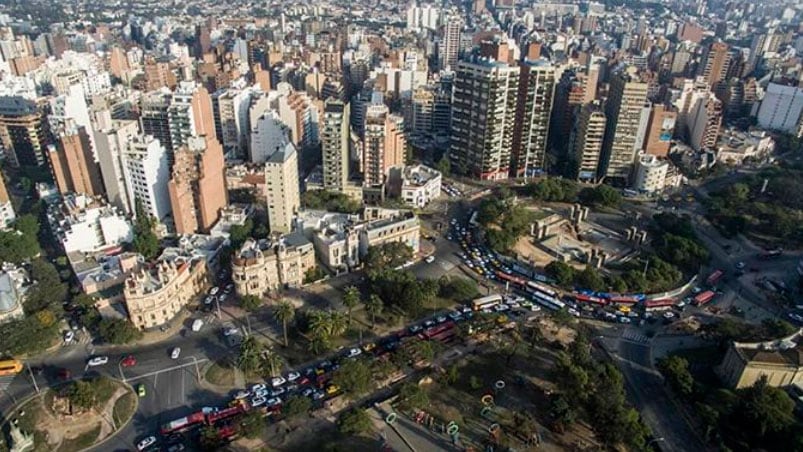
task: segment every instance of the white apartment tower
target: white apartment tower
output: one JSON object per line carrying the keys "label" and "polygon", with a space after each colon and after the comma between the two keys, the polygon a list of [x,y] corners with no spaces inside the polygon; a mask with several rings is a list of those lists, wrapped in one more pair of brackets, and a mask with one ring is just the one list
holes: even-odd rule
{"label": "white apartment tower", "polygon": [[146,214],[162,223],[171,213],[171,208],[168,187],[170,174],[167,151],[159,141],[150,136],[137,136],[132,138],[123,156],[125,176],[129,197],[135,205],[139,203]]}
{"label": "white apartment tower", "polygon": [[637,137],[642,126],[642,115],[647,98],[648,84],[641,81],[636,72],[635,68],[631,67],[625,71],[615,74],[611,83],[609,98],[606,107],[607,126],[602,152],[602,161],[600,165],[601,175],[607,178],[621,179],[628,180],[635,163],[636,155]]}
{"label": "white apartment tower", "polygon": [[273,153],[265,164],[265,180],[269,228],[272,233],[291,233],[293,220],[300,207],[300,201],[297,153],[294,144],[287,142],[278,151]]}
{"label": "white apartment tower", "polygon": [[450,68],[454,69],[456,67],[459,54],[460,46],[462,22],[461,18],[453,15],[446,18],[443,25],[443,33],[441,43],[439,50],[439,65],[441,69]]}

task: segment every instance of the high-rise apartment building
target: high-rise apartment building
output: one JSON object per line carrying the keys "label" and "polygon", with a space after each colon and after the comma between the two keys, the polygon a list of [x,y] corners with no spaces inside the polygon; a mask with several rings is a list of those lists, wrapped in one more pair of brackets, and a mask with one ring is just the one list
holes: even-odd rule
{"label": "high-rise apartment building", "polygon": [[573,156],[577,166],[577,176],[579,180],[594,182],[598,178],[601,152],[605,134],[606,124],[605,114],[599,102],[593,102],[583,106],[579,112],[569,140],[569,151]]}
{"label": "high-rise apartment building", "polygon": [[516,67],[486,59],[475,59],[471,61],[460,61],[457,65],[454,86],[450,156],[452,167],[457,171],[484,180],[504,179],[508,177],[516,116],[520,69]]}
{"label": "high-rise apartment building", "polygon": [[0,140],[6,153],[7,160],[14,166],[40,166],[46,164],[45,151],[50,141],[47,127],[45,123],[45,117],[40,107],[35,101],[19,97],[7,97],[0,100]]}
{"label": "high-rise apartment building", "polygon": [[268,160],[273,153],[281,149],[290,139],[290,130],[281,120],[278,114],[272,110],[266,110],[252,123],[249,161],[253,163],[263,163]]}
{"label": "high-rise apartment building", "polygon": [[699,98],[697,102],[691,110],[688,117],[689,123],[689,142],[692,148],[698,151],[705,149],[715,149],[722,120],[722,102],[709,92],[707,96]]}
{"label": "high-rise apartment building", "polygon": [[219,142],[213,137],[189,137],[188,144],[179,148],[174,155],[175,159],[172,170],[172,176],[168,184],[169,194],[176,234],[192,234],[198,232],[208,232],[217,221],[220,211],[228,204],[225,177],[225,169],[223,149]]}
{"label": "high-rise apartment building", "polygon": [[406,142],[403,131],[403,118],[390,114],[388,107],[382,103],[380,99],[376,99],[367,109],[365,119],[363,146],[363,162],[362,166],[364,179],[364,186],[369,187],[383,184],[390,168],[403,166],[406,148]]}
{"label": "high-rise apartment building", "polygon": [[113,120],[110,127],[94,131],[97,158],[107,199],[111,204],[127,214],[134,214],[134,206],[129,198],[126,186],[123,159],[123,155],[133,137],[139,135],[140,131],[138,122],[134,120]]}
{"label": "high-rise apartment building", "polygon": [[546,169],[546,152],[555,87],[555,69],[546,59],[540,59],[534,61],[526,60],[521,63],[518,90],[510,173],[511,177],[520,177],[531,176]]}
{"label": "high-rise apartment building", "polygon": [[215,136],[215,125],[211,99],[209,93],[202,85],[192,82],[181,82],[173,94],[168,111],[172,151],[174,152],[180,147],[187,144],[190,136],[204,136],[211,137]]}
{"label": "high-rise apartment building", "polygon": [[720,81],[726,81],[731,62],[731,56],[728,44],[721,42],[713,42],[710,46],[706,53],[703,64],[701,64],[699,75],[703,77],[708,86],[712,88],[716,88]]}
{"label": "high-rise apartment building", "polygon": [[674,107],[661,104],[656,104],[651,107],[646,136],[642,147],[646,154],[653,155],[660,157],[666,157],[668,154],[675,127],[677,117],[677,113]]}
{"label": "high-rise apartment building", "polygon": [[788,86],[776,83],[770,83],[767,87],[766,92],[758,110],[757,119],[760,126],[767,129],[774,130],[780,130],[789,133],[796,134],[799,121],[803,115],[803,88],[796,86]]}
{"label": "high-rise apartment building", "polygon": [[171,214],[170,198],[168,188],[170,174],[167,149],[154,136],[133,136],[123,155],[124,169],[128,193],[135,206],[139,205],[145,214],[160,222],[164,222]]}
{"label": "high-rise apartment building", "polygon": [[462,22],[460,17],[453,15],[445,18],[442,29],[442,34],[439,52],[439,65],[441,69],[450,68],[454,69],[456,67],[460,49],[460,45]]}
{"label": "high-rise apartment building", "polygon": [[606,108],[606,132],[602,152],[602,160],[600,166],[601,176],[614,179],[627,180],[630,176],[638,150],[642,143],[637,138],[642,127],[642,116],[647,98],[648,84],[640,80],[634,68],[630,67],[625,71],[615,74],[612,78],[609,96]]}
{"label": "high-rise apartment building", "polygon": [[416,32],[423,29],[432,30],[436,30],[439,22],[439,14],[438,10],[435,6],[426,4],[419,6],[412,4],[407,10],[407,18],[406,27],[410,30]]}
{"label": "high-rise apartment building", "polygon": [[292,143],[287,142],[278,151],[273,153],[265,164],[265,179],[268,214],[269,228],[272,233],[289,233],[292,229],[292,222],[300,207],[300,199],[298,169],[298,159],[295,147]]}
{"label": "high-rise apartment building", "polygon": [[98,164],[94,160],[91,143],[85,128],[68,121],[68,125],[55,144],[48,147],[48,155],[58,190],[63,194],[71,193],[82,193],[92,197],[104,195],[104,191]]}
{"label": "high-rise apartment building", "polygon": [[165,88],[144,94],[140,103],[140,119],[142,132],[146,135],[150,135],[161,143],[168,152],[172,153],[173,146],[170,129],[170,119],[169,110],[172,93],[169,89]]}
{"label": "high-rise apartment building", "polygon": [[323,111],[323,120],[321,132],[321,138],[323,169],[323,187],[327,190],[342,192],[346,185],[349,175],[350,105],[337,99],[326,99]]}
{"label": "high-rise apartment building", "polygon": [[225,150],[232,150],[239,154],[244,153],[248,136],[248,109],[250,102],[250,91],[230,88],[217,91],[211,96],[216,135]]}

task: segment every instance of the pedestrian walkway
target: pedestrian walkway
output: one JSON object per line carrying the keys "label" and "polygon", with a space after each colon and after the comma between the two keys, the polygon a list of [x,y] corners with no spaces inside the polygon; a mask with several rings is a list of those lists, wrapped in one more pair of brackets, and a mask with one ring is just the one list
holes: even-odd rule
{"label": "pedestrian walkway", "polygon": [[641,343],[646,344],[650,342],[651,338],[643,334],[636,330],[628,329],[624,331],[621,337],[624,340],[637,343]]}
{"label": "pedestrian walkway", "polygon": [[4,391],[10,386],[16,375],[9,375],[5,376],[0,376],[0,390]]}

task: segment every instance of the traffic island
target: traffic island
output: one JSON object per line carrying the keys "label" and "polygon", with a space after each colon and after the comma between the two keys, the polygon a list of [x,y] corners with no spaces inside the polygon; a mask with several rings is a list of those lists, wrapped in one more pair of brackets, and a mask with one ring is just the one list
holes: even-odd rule
{"label": "traffic island", "polygon": [[2,428],[3,436],[3,444],[0,449],[13,447],[12,423],[24,437],[31,437],[34,441],[32,451],[52,451],[63,452],[80,451],[106,441],[130,421],[138,407],[138,399],[131,387],[122,382],[104,377],[73,381],[52,389],[48,389],[22,403],[11,413]]}

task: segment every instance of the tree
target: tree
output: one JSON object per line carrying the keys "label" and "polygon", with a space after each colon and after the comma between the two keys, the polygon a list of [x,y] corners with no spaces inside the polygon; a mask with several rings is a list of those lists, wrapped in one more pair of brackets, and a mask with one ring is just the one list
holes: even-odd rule
{"label": "tree", "polygon": [[84,293],[80,293],[72,297],[72,303],[80,308],[85,309],[85,310],[94,308],[97,301],[95,298]]}
{"label": "tree", "polygon": [[558,427],[558,431],[562,431],[567,427],[571,426],[576,420],[578,416],[577,412],[567,400],[564,395],[557,395],[551,402],[550,414],[554,420],[555,423]]}
{"label": "tree", "polygon": [[223,440],[220,436],[216,427],[212,425],[203,425],[200,430],[200,446],[203,451],[215,451],[220,449],[223,444]]}
{"label": "tree", "polygon": [[405,410],[410,410],[423,409],[429,405],[429,398],[427,392],[420,386],[414,383],[405,383],[400,389],[398,398],[400,407]]}
{"label": "tree", "polygon": [[284,345],[285,347],[289,346],[288,337],[287,325],[295,316],[295,309],[291,303],[285,300],[283,300],[277,304],[276,308],[274,312],[274,318],[282,324],[283,331]]}
{"label": "tree", "polygon": [[113,344],[125,344],[140,339],[143,333],[135,327],[129,320],[120,319],[102,318],[98,324],[98,332],[103,341]]}
{"label": "tree", "polygon": [[25,299],[24,306],[26,313],[30,314],[45,309],[58,306],[67,299],[68,292],[67,287],[61,280],[57,270],[50,262],[40,258],[32,261],[30,268],[30,275],[36,284],[29,288]]}
{"label": "tree", "polygon": [[573,267],[563,262],[555,260],[551,262],[545,267],[545,271],[548,276],[556,281],[561,287],[569,287],[572,283],[574,281],[576,272]]}
{"label": "tree", "polygon": [[578,199],[582,204],[594,206],[617,207],[621,204],[622,198],[621,194],[618,190],[606,185],[601,185],[591,188],[585,188],[579,192]]}
{"label": "tree", "polygon": [[70,383],[66,391],[66,395],[72,406],[77,408],[80,410],[88,410],[94,408],[96,401],[96,394],[91,382],[83,380],[78,380]]}
{"label": "tree", "polygon": [[771,318],[767,318],[762,321],[762,336],[768,339],[786,338],[798,330],[788,322],[781,319]]}
{"label": "tree", "polygon": [[260,355],[260,367],[263,373],[267,373],[272,377],[277,376],[282,366],[283,361],[281,356],[271,350],[263,350]]}
{"label": "tree", "polygon": [[451,173],[451,164],[447,156],[444,154],[436,164],[435,169],[441,172],[444,177],[448,177]]}
{"label": "tree", "polygon": [[353,214],[358,213],[362,207],[361,203],[352,199],[343,193],[333,192],[322,190],[308,190],[301,194],[301,204],[308,209],[327,210],[325,211]]}
{"label": "tree", "polygon": [[256,340],[255,336],[247,335],[240,344],[239,354],[236,363],[237,367],[247,374],[250,372],[258,371],[260,369],[261,361],[261,354],[263,350],[262,344]]}
{"label": "tree", "polygon": [[232,225],[229,232],[229,238],[232,249],[237,250],[241,248],[248,238],[252,236],[253,228],[253,222],[250,218],[245,221],[243,225]]}
{"label": "tree", "polygon": [[159,241],[154,232],[155,221],[147,214],[138,200],[135,207],[136,215],[136,220],[134,226],[134,239],[132,244],[135,251],[143,255],[147,261],[154,258],[158,255],[160,246]]}
{"label": "tree", "polygon": [[605,281],[596,269],[589,265],[587,265],[584,269],[576,274],[575,281],[575,285],[581,288],[596,291],[602,291],[606,290],[606,286]]}
{"label": "tree", "polygon": [[305,272],[303,282],[304,284],[308,284],[323,279],[326,275],[324,271],[318,266],[308,268]]}
{"label": "tree", "polygon": [[282,409],[283,413],[289,418],[308,413],[312,407],[312,403],[311,398],[297,395],[289,398],[286,403],[283,404]]}
{"label": "tree", "polygon": [[382,244],[368,248],[368,252],[364,260],[365,267],[369,269],[392,268],[398,267],[412,260],[413,256],[413,250],[406,243],[400,242],[387,242]]}
{"label": "tree", "polygon": [[30,214],[26,214],[19,217],[13,225],[13,230],[0,231],[0,261],[9,262],[19,264],[36,256],[41,252],[38,241],[39,223],[36,217]]}
{"label": "tree", "polygon": [[457,364],[452,364],[446,369],[445,376],[445,380],[447,384],[452,385],[456,383],[459,379],[460,375],[460,370]]}
{"label": "tree", "polygon": [[239,420],[240,432],[244,437],[251,439],[259,437],[265,425],[262,413],[256,410],[250,410],[242,415]]}
{"label": "tree", "polygon": [[240,297],[239,304],[241,308],[249,312],[253,312],[257,310],[262,304],[262,299],[256,295],[248,294]]}
{"label": "tree", "polygon": [[467,278],[457,277],[452,278],[443,278],[440,282],[440,288],[439,292],[441,297],[448,298],[458,302],[465,302],[478,297],[479,296],[479,292],[476,281]]}
{"label": "tree", "polygon": [[371,369],[366,363],[361,360],[348,360],[335,371],[332,381],[342,389],[349,396],[354,399],[368,392],[373,386],[374,380]]}
{"label": "tree", "polygon": [[329,332],[329,336],[333,338],[343,335],[347,331],[348,327],[348,323],[347,318],[345,314],[339,311],[331,310],[329,313],[329,325],[330,329]]}
{"label": "tree", "polygon": [[368,432],[372,429],[372,422],[368,414],[364,409],[355,408],[342,413],[337,422],[340,433],[351,435],[357,435]]}
{"label": "tree", "polygon": [[352,312],[353,308],[357,306],[360,302],[360,292],[355,286],[351,285],[351,286],[346,287],[342,300],[348,311],[348,323],[350,326],[352,319]]}
{"label": "tree", "polygon": [[376,316],[383,311],[384,305],[382,301],[376,294],[371,294],[365,302],[365,309],[371,316],[371,325],[373,329],[376,323]]}
{"label": "tree", "polygon": [[688,397],[692,394],[694,387],[694,380],[689,370],[687,360],[675,355],[660,359],[657,363],[658,368],[667,380],[672,388],[684,397]]}
{"label": "tree", "polygon": [[757,437],[762,438],[768,434],[780,432],[794,424],[794,402],[782,389],[769,386],[766,375],[762,375],[752,386],[738,390],[739,404],[734,413],[738,424],[747,430],[754,431]]}

